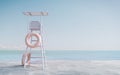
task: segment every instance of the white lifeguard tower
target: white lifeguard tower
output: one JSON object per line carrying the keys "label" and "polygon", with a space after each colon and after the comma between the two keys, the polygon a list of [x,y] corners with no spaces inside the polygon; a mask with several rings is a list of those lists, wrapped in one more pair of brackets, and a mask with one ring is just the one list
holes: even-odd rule
{"label": "white lifeguard tower", "polygon": [[[42,65],[42,69],[44,70],[46,64],[45,59],[45,51],[43,45],[42,29],[42,27],[41,20],[38,21],[31,21],[28,27],[29,27],[28,30],[28,32],[25,39],[26,46],[26,50],[24,54],[23,55],[22,59],[22,63],[24,66],[25,68],[27,64],[28,65],[32,65],[33,64],[31,59],[36,59],[37,58],[38,59],[36,63],[34,60],[34,64],[38,64]],[[48,12],[23,12],[23,14],[27,16],[32,16],[30,17],[35,16],[41,16],[39,17],[43,16],[47,16],[48,14]],[[38,49],[40,52],[39,56],[32,56],[34,55],[30,52],[34,49]]]}

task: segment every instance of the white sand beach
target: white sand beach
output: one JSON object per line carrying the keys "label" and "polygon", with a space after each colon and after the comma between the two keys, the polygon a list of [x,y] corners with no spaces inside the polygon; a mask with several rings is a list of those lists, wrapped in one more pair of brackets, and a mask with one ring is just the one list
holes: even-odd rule
{"label": "white sand beach", "polygon": [[50,60],[52,61],[47,61],[47,66],[44,73],[41,69],[41,67],[37,67],[37,64],[36,66],[32,66],[28,68],[23,68],[25,67],[21,66],[19,62],[0,62],[0,75],[120,75],[120,60],[115,60],[105,61],[107,60],[99,61],[78,61],[80,60],[76,61],[78,60],[73,61],[69,60],[52,60],[54,61]]}

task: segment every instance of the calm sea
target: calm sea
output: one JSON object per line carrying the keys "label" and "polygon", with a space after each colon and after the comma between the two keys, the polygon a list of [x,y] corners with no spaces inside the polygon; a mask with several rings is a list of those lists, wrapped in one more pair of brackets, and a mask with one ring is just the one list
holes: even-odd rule
{"label": "calm sea", "polygon": [[[46,50],[46,59],[49,60],[120,60],[120,52],[119,50],[105,51],[100,51],[102,50],[98,51],[94,51],[90,50],[92,51],[76,50]],[[0,61],[21,61],[22,54],[24,53],[23,49],[22,51],[18,50],[0,50]],[[34,56],[39,56],[39,51],[33,51],[32,54]]]}

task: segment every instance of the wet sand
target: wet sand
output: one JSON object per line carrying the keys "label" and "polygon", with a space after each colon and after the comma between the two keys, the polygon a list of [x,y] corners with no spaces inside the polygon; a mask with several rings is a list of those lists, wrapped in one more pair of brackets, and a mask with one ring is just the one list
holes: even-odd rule
{"label": "wet sand", "polygon": [[50,60],[52,61],[47,61],[47,65],[44,71],[43,71],[41,66],[39,64],[33,65],[31,63],[31,67],[24,68],[20,63],[21,62],[0,62],[0,75],[120,75],[120,60],[116,60],[106,61],[108,60],[100,61],[80,61],[74,60],[76,61],[64,60],[52,60],[54,61]]}

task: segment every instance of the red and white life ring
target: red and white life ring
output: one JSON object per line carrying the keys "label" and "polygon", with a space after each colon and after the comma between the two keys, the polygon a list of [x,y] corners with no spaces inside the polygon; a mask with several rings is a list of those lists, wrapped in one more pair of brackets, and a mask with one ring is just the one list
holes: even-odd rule
{"label": "red and white life ring", "polygon": [[24,53],[22,57],[21,63],[23,66],[26,65],[30,65],[30,63],[31,53]]}
{"label": "red and white life ring", "polygon": [[[25,39],[25,42],[28,47],[33,48],[40,46],[41,41],[41,37],[40,34],[36,33],[28,33]],[[31,40],[32,37],[35,37],[36,39],[36,41],[33,45],[30,40]]]}

